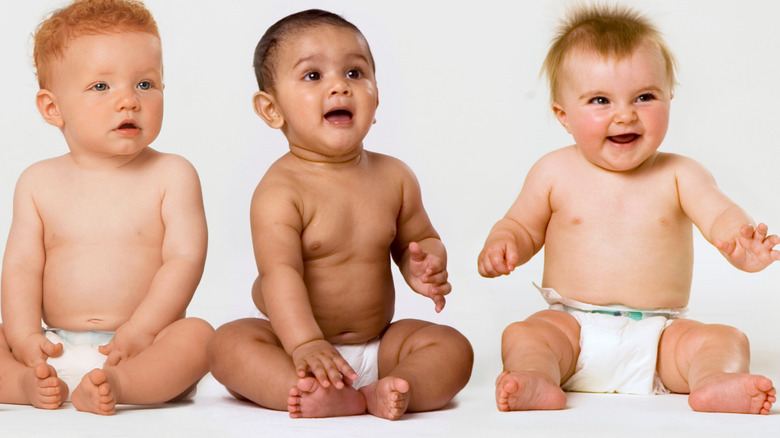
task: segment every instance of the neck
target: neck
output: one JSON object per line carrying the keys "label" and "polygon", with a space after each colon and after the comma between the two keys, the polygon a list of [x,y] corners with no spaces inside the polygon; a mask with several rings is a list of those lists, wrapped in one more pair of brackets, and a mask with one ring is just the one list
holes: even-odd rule
{"label": "neck", "polygon": [[358,147],[342,155],[327,155],[313,151],[291,144],[290,145],[290,153],[302,163],[302,164],[319,168],[349,168],[356,167],[364,160],[365,154],[362,144]]}
{"label": "neck", "polygon": [[103,156],[99,155],[80,153],[71,151],[69,157],[76,166],[85,170],[100,171],[109,171],[124,168],[134,163],[141,158],[149,154],[151,149],[147,147],[137,153],[129,155],[107,155]]}

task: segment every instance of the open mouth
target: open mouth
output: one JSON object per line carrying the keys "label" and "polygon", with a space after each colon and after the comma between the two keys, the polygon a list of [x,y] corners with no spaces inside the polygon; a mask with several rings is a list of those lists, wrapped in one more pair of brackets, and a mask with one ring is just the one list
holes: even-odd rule
{"label": "open mouth", "polygon": [[126,120],[128,121],[124,121],[118,126],[117,130],[127,130],[138,129],[138,127],[135,122],[131,120]]}
{"label": "open mouth", "polygon": [[625,144],[630,143],[635,140],[639,137],[639,135],[634,133],[628,133],[630,134],[625,134],[613,136],[608,137],[609,140],[615,143],[620,144]]}
{"label": "open mouth", "polygon": [[341,124],[351,122],[353,115],[349,110],[343,109],[335,109],[325,114],[325,119],[329,122],[335,124]]}

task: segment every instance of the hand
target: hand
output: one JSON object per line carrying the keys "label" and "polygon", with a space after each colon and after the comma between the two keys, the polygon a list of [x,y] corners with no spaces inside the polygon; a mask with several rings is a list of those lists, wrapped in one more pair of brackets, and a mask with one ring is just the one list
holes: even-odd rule
{"label": "hand", "polygon": [[153,342],[156,336],[155,335],[136,328],[128,322],[122,325],[115,331],[114,336],[109,343],[98,348],[101,353],[107,355],[106,365],[113,366],[118,365],[121,361],[129,359],[136,356],[150,346]]}
{"label": "hand", "polygon": [[773,262],[780,260],[780,252],[772,248],[780,243],[780,238],[776,235],[767,236],[768,228],[765,224],[761,223],[755,229],[750,225],[745,225],[740,228],[739,235],[736,239],[725,241],[717,238],[713,243],[735,267],[747,272],[757,272],[765,268]]}
{"label": "hand", "polygon": [[49,340],[41,333],[35,333],[25,338],[21,345],[13,348],[12,352],[17,361],[28,367],[32,367],[45,362],[50,357],[57,357],[61,355],[63,351],[63,345],[60,343],[55,344]]}
{"label": "hand", "polygon": [[492,278],[502,275],[509,275],[516,267],[519,262],[519,250],[515,239],[505,239],[503,240],[497,240],[487,243],[480,254],[478,260],[478,272],[484,277]]}
{"label": "hand", "polygon": [[409,283],[413,290],[424,296],[428,297],[434,301],[436,313],[441,312],[446,303],[445,296],[451,292],[452,288],[448,281],[448,275],[444,260],[432,254],[425,252],[419,244],[415,242],[411,242],[408,248],[410,255],[408,273],[409,271]]}
{"label": "hand", "polygon": [[297,373],[299,377],[303,378],[310,372],[319,382],[322,387],[327,388],[332,384],[338,389],[342,389],[346,384],[350,385],[359,378],[356,373],[346,361],[329,342],[321,339],[318,339],[301,344],[292,351],[292,359]]}

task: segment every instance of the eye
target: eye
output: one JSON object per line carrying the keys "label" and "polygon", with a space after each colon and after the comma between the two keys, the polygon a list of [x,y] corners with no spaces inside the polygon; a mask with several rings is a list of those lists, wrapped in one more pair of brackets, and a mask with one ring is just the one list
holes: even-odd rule
{"label": "eye", "polygon": [[604,105],[609,104],[609,100],[605,97],[601,96],[598,96],[591,99],[590,99],[589,103],[591,103],[599,105]]}
{"label": "eye", "polygon": [[361,71],[358,69],[351,69],[346,73],[347,78],[352,79],[359,79],[363,76]]}
{"label": "eye", "polygon": [[655,100],[655,96],[653,94],[649,93],[647,93],[640,95],[637,99],[638,102],[648,102],[654,100]]}
{"label": "eye", "polygon": [[149,81],[142,81],[138,83],[137,88],[143,90],[148,90],[152,88],[152,83]]}
{"label": "eye", "polygon": [[108,90],[108,85],[104,83],[98,83],[94,85],[90,88],[96,91],[104,91]]}
{"label": "eye", "polygon": [[309,81],[317,81],[321,79],[321,74],[316,71],[312,71],[307,73],[304,77],[304,80]]}

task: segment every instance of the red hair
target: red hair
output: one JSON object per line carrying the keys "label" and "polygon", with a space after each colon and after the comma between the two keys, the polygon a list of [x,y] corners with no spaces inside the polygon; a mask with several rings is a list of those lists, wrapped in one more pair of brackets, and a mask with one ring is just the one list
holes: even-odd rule
{"label": "red hair", "polygon": [[51,79],[52,61],[62,57],[70,41],[80,36],[124,32],[139,32],[151,34],[159,38],[159,32],[155,21],[152,15],[140,1],[132,0],[75,0],[70,5],[55,11],[41,23],[34,35],[34,64],[40,88],[45,88]]}

